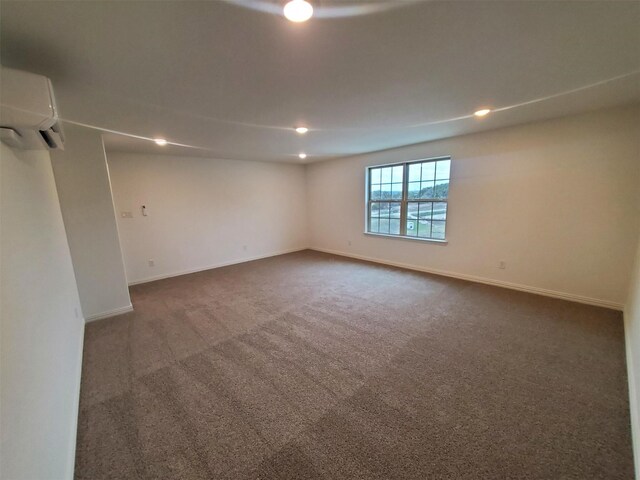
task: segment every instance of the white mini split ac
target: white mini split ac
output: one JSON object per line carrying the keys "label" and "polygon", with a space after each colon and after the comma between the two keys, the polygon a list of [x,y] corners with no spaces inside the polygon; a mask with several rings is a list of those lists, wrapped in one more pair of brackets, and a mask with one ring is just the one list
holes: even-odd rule
{"label": "white mini split ac", "polygon": [[59,119],[59,113],[56,105],[51,82],[47,77],[0,66],[0,140],[11,147],[25,149],[63,149],[64,136]]}

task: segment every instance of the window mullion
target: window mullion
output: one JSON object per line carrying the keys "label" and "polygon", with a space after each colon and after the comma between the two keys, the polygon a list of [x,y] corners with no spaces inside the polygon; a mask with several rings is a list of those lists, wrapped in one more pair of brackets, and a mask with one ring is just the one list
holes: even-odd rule
{"label": "window mullion", "polygon": [[403,169],[403,190],[401,204],[400,232],[400,235],[406,236],[407,215],[408,207],[407,199],[408,197],[408,182],[409,166],[406,162]]}

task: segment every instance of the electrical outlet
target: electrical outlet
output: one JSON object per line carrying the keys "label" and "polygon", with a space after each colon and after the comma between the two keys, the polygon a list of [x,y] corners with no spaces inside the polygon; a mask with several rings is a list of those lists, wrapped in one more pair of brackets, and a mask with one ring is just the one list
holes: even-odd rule
{"label": "electrical outlet", "polygon": [[504,261],[500,261],[498,264],[498,268],[501,269],[506,269],[506,262]]}
{"label": "electrical outlet", "polygon": [[155,266],[155,262],[154,259],[149,259],[148,262],[149,267],[153,267]]}
{"label": "electrical outlet", "polygon": [[351,246],[352,245],[352,241],[350,240],[348,240],[348,246]]}
{"label": "electrical outlet", "polygon": [[248,248],[247,245],[243,245],[243,251],[247,251]]}

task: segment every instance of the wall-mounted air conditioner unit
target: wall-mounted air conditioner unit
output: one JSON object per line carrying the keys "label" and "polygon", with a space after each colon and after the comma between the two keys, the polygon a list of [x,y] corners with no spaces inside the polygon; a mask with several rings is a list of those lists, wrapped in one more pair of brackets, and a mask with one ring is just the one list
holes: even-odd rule
{"label": "wall-mounted air conditioner unit", "polygon": [[47,77],[0,66],[0,140],[12,147],[24,149],[63,149],[64,136],[59,119],[59,114],[56,104],[51,82]]}

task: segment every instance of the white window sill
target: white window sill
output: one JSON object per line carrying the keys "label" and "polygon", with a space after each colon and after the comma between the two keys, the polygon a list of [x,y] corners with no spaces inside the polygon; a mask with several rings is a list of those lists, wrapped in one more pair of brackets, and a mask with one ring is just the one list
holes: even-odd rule
{"label": "white window sill", "polygon": [[443,240],[428,238],[423,238],[410,236],[406,236],[386,234],[367,232],[365,230],[364,234],[370,236],[388,238],[408,240],[412,240],[422,242],[433,243],[444,246],[448,244],[447,239]]}

